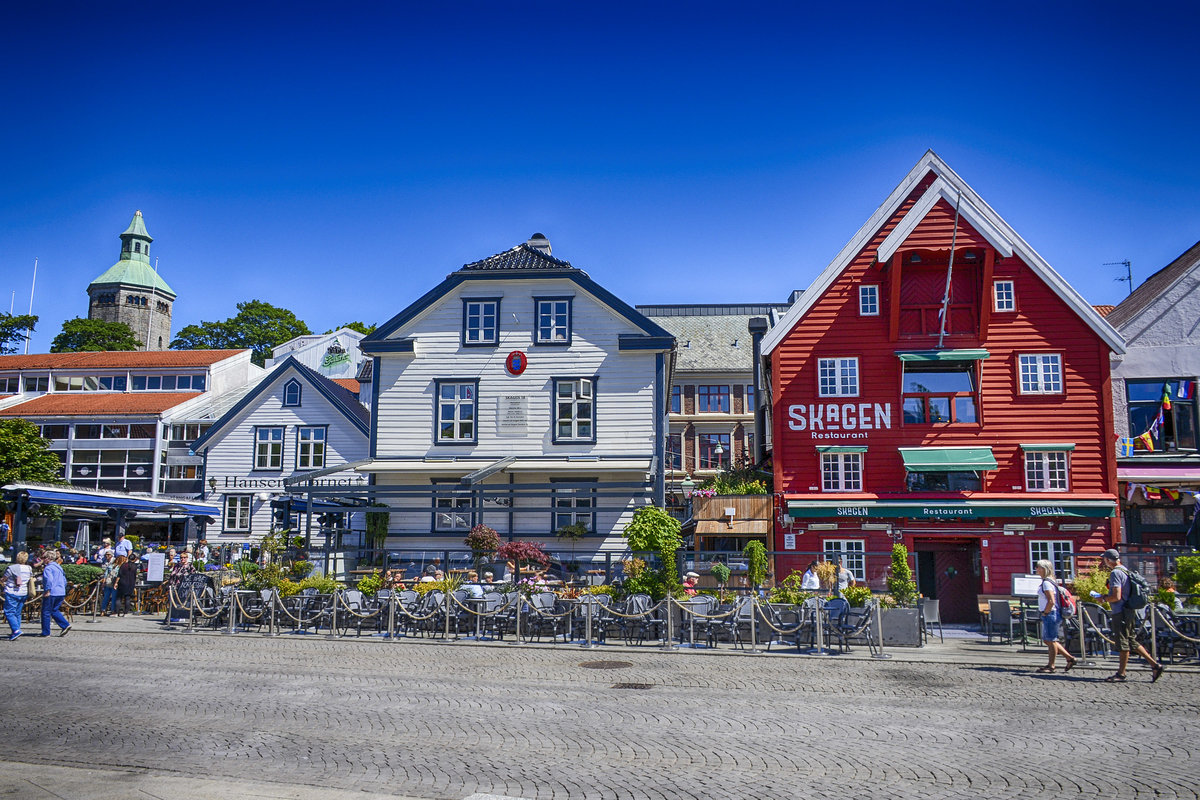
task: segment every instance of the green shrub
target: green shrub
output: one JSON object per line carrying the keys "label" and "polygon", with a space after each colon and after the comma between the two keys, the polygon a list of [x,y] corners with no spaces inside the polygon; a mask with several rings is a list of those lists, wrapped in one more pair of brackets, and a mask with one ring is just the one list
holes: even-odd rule
{"label": "green shrub", "polygon": [[901,543],[897,542],[892,548],[892,561],[889,576],[887,580],[888,588],[894,602],[903,607],[912,606],[917,598],[917,586],[912,576],[912,571],[909,565],[907,548]]}
{"label": "green shrub", "polygon": [[63,564],[63,570],[69,585],[87,585],[98,579],[102,576],[103,571],[101,567],[92,565]]}
{"label": "green shrub", "polygon": [[1200,595],[1200,556],[1181,556],[1176,561],[1176,588],[1178,592],[1190,595]]}
{"label": "green shrub", "polygon": [[662,509],[654,506],[643,506],[634,513],[632,520],[622,532],[633,553],[653,553],[657,555],[659,563],[656,569],[647,568],[643,560],[643,572],[632,579],[639,588],[635,589],[630,584],[629,571],[624,585],[630,593],[643,592],[658,600],[669,595],[674,596],[680,587],[679,577],[676,562],[676,553],[682,545],[682,539],[680,535],[681,523]]}
{"label": "green shrub", "polygon": [[295,580],[302,580],[311,574],[313,569],[313,565],[312,561],[300,560],[292,563],[289,570],[291,578]]}
{"label": "green shrub", "polygon": [[376,570],[360,579],[356,584],[356,588],[366,596],[372,596],[383,587],[383,579],[380,570]]}
{"label": "green shrub", "polygon": [[766,579],[768,562],[765,547],[761,541],[753,540],[746,544],[742,553],[746,557],[748,564],[747,576],[751,586],[755,588],[762,586]]}
{"label": "green shrub", "polygon": [[724,563],[718,562],[711,565],[708,572],[713,576],[719,586],[723,587],[727,584],[730,578],[731,572],[730,568]]}
{"label": "green shrub", "polygon": [[802,589],[803,572],[795,571],[790,574],[769,593],[769,602],[776,603],[798,605],[816,595],[811,591]]}
{"label": "green shrub", "polygon": [[872,593],[870,588],[865,586],[849,586],[842,590],[841,594],[848,602],[851,607],[865,607],[871,597]]}
{"label": "green shrub", "polygon": [[[1077,575],[1073,582],[1073,592],[1080,602],[1099,602],[1089,595],[1092,590],[1107,596],[1110,571],[1103,566],[1103,562],[1097,561],[1087,572],[1081,575]],[[1100,602],[1104,608],[1109,608],[1108,602]]]}

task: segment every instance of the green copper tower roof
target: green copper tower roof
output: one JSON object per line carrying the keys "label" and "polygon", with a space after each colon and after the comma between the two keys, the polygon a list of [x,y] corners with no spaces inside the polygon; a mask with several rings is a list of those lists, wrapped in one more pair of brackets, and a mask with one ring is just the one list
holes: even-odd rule
{"label": "green copper tower roof", "polygon": [[149,250],[152,239],[146,229],[140,209],[135,214],[128,227],[120,236],[122,243],[120,260],[92,282],[90,286],[106,284],[120,284],[157,290],[173,298],[177,295],[162,278],[158,276],[152,267],[149,257]]}

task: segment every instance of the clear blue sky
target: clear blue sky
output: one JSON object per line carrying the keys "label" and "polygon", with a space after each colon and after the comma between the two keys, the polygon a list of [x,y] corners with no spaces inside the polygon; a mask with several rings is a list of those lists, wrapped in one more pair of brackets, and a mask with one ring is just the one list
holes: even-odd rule
{"label": "clear blue sky", "polygon": [[457,267],[544,232],[560,255],[630,303],[783,300],[825,266],[928,147],[937,152],[1094,304],[1118,302],[1128,291],[1108,262],[1132,259],[1136,284],[1200,239],[1200,65],[1195,53],[1199,6],[1179,4],[898,4],[810,10],[799,4],[448,3],[165,3],[9,3],[0,14],[1,124],[0,291],[26,309],[33,260],[39,258],[35,350],[45,351],[65,318],[87,315],[86,285],[117,259],[120,234],[136,208],[143,210],[163,276],[179,293],[173,326],[229,317],[237,301],[256,298],[292,309],[317,332],[349,320],[383,322]]}

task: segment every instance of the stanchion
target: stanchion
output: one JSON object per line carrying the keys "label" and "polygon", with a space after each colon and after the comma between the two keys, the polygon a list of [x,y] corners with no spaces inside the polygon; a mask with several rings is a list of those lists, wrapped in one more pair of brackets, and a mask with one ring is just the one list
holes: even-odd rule
{"label": "stanchion", "polygon": [[1152,601],[1149,605],[1150,613],[1151,647],[1151,653],[1155,662],[1158,662],[1156,625],[1157,607]]}
{"label": "stanchion", "polygon": [[237,625],[236,624],[237,607],[236,590],[231,588],[229,595],[229,622],[227,634],[231,635],[235,634]]}
{"label": "stanchion", "polygon": [[878,653],[872,654],[871,658],[880,659],[889,659],[893,656],[884,652],[884,643],[882,629],[882,624],[881,603],[876,602],[875,606],[878,649]]}
{"label": "stanchion", "polygon": [[[451,599],[449,591],[443,591],[444,611],[444,639],[449,640],[450,624],[450,601]],[[457,628],[456,630],[456,641],[457,639]]]}
{"label": "stanchion", "polygon": [[672,607],[673,599],[668,593],[663,601],[664,611],[666,621],[665,624],[665,637],[663,641],[663,650],[669,650],[673,648],[672,620]]}
{"label": "stanchion", "polygon": [[387,636],[390,641],[395,641],[395,594],[394,593],[389,597],[388,608],[388,629]]}
{"label": "stanchion", "polygon": [[1087,653],[1086,646],[1086,634],[1084,622],[1084,611],[1081,602],[1076,602],[1077,625],[1079,633],[1080,654],[1079,661],[1079,666],[1095,666],[1097,662],[1090,659]]}
{"label": "stanchion", "polygon": [[592,622],[593,612],[592,603],[596,601],[582,603],[579,607],[582,608],[585,615],[585,643],[581,646],[586,649],[593,649],[595,646],[592,641]]}
{"label": "stanchion", "polygon": [[757,648],[756,620],[758,612],[758,601],[756,597],[751,594],[750,601],[750,623],[751,647],[750,654],[761,654],[762,652]]}
{"label": "stanchion", "polygon": [[278,636],[278,632],[276,624],[276,603],[278,598],[277,591],[273,589],[268,592],[270,600],[270,614],[269,621],[268,636],[273,637]]}
{"label": "stanchion", "polygon": [[89,623],[95,623],[97,620],[97,606],[99,599],[99,592],[98,589],[94,592],[92,599],[91,619],[85,621]]}
{"label": "stanchion", "polygon": [[331,616],[331,629],[326,638],[337,638],[337,608],[340,595],[335,591],[331,596],[332,613]]}
{"label": "stanchion", "polygon": [[523,597],[518,593],[516,600],[515,636],[512,644],[521,645],[521,610],[523,603]]}

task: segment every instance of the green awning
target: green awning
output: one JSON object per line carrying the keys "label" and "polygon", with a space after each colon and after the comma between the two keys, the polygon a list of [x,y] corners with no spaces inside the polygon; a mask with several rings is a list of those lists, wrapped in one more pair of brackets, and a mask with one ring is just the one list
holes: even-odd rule
{"label": "green awning", "polygon": [[964,447],[928,447],[924,448],[899,448],[907,472],[965,472],[995,470],[998,466],[989,447],[976,448]]}
{"label": "green awning", "polygon": [[820,445],[815,448],[820,453],[866,453],[868,448],[864,446],[824,445]]}
{"label": "green awning", "polygon": [[898,351],[897,355],[901,361],[977,361],[989,358],[990,354],[986,349],[979,348],[971,349],[939,350],[905,351]]}
{"label": "green awning", "polygon": [[1022,501],[899,501],[877,500],[845,501],[819,500],[788,500],[788,515],[793,518],[923,519],[964,520],[1060,518],[1105,519],[1115,517],[1116,505],[1113,501],[1064,501],[1060,504]]}
{"label": "green awning", "polygon": [[1076,446],[1074,443],[1022,443],[1020,446],[1023,451],[1073,451]]}

